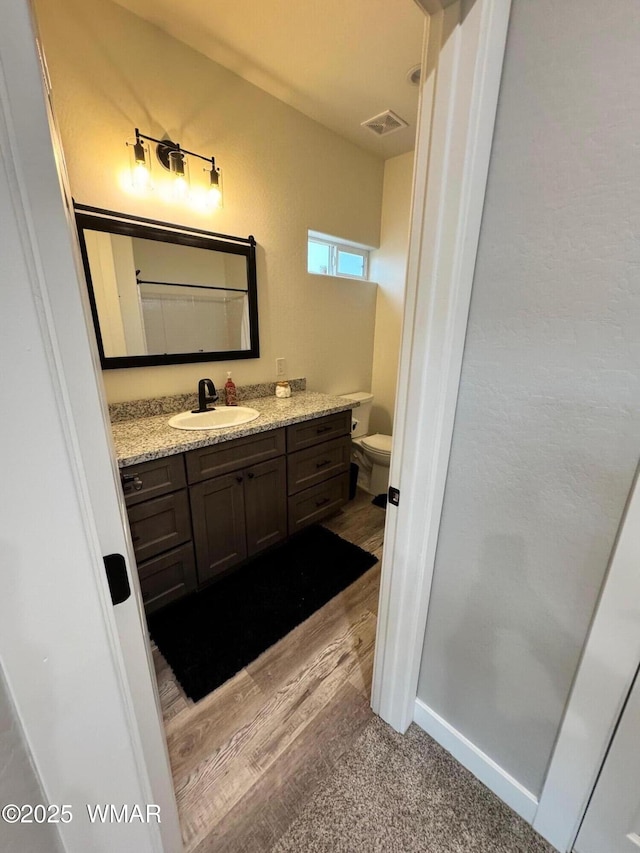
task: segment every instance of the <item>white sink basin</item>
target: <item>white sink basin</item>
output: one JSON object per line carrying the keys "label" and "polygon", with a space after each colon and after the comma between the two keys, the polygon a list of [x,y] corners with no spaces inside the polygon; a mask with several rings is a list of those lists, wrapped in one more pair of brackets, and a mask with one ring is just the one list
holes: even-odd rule
{"label": "white sink basin", "polygon": [[255,409],[247,407],[223,407],[201,413],[184,412],[174,416],[168,422],[169,426],[177,429],[194,430],[208,430],[234,426],[250,422],[258,418],[260,413]]}

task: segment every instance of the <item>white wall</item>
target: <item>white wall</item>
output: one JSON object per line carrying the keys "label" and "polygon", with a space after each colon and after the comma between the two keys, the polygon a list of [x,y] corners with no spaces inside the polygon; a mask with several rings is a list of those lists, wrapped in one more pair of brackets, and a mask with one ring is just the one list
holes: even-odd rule
{"label": "white wall", "polygon": [[378,285],[371,392],[375,395],[371,416],[370,432],[392,433],[403,313],[414,154],[409,152],[385,161],[380,244],[380,248],[372,254],[371,277]]}
{"label": "white wall", "polygon": [[453,444],[418,691],[419,698],[531,792],[538,796],[638,458],[640,361],[637,214],[640,204],[636,139],[640,121],[640,9],[634,0],[619,0],[604,11],[596,0],[514,0],[477,264]]}
{"label": "white wall", "polygon": [[[36,805],[46,803],[40,781],[32,764],[29,752],[0,667],[0,806],[8,803]],[[5,853],[23,853],[27,850],[31,853],[57,853],[62,850],[61,844],[55,825],[30,823],[20,824],[12,824],[0,819],[0,849]]]}
{"label": "white wall", "polygon": [[[254,234],[258,243],[258,275],[261,351],[260,360],[108,371],[104,375],[108,398],[113,401],[192,390],[203,374],[222,381],[230,368],[237,383],[273,380],[276,357],[286,357],[289,376],[307,375],[310,387],[335,393],[370,387],[375,315],[376,287],[370,282],[354,288],[352,280],[319,278],[306,273],[306,237],[308,227],[368,245],[378,245],[384,162],[347,141],[108,0],[37,0],[36,7],[53,87],[53,102],[61,133],[74,197],[78,202],[238,235]],[[149,201],[126,192],[130,156],[124,144],[136,127],[159,139],[165,132],[191,150],[214,155],[224,174],[225,208],[207,216],[156,197]],[[196,165],[191,170],[192,181],[202,178]],[[165,178],[158,167],[155,178]]]}

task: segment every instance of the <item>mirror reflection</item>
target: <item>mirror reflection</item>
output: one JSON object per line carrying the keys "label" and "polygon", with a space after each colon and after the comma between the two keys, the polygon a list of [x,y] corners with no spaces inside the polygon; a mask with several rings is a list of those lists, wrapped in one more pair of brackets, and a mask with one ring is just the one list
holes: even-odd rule
{"label": "mirror reflection", "polygon": [[248,245],[221,242],[217,234],[212,236],[150,228],[142,223],[86,216],[78,212],[78,225],[103,367],[116,367],[203,360],[257,356],[257,309],[255,297],[255,253],[252,238],[245,241]]}

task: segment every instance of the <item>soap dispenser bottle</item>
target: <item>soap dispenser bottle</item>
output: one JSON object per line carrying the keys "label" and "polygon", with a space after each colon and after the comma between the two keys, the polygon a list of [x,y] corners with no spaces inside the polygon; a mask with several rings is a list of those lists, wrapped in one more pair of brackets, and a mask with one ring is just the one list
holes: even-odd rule
{"label": "soap dispenser bottle", "polygon": [[227,406],[237,406],[237,392],[235,384],[231,377],[231,372],[227,372],[227,380],[225,384],[225,397]]}

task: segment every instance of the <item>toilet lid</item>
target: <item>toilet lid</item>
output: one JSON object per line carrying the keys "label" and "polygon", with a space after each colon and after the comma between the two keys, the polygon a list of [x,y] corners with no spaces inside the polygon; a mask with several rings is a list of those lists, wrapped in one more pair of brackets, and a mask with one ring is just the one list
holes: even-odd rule
{"label": "toilet lid", "polygon": [[362,445],[371,449],[374,450],[391,454],[392,436],[381,434],[375,434],[373,435],[362,438]]}

